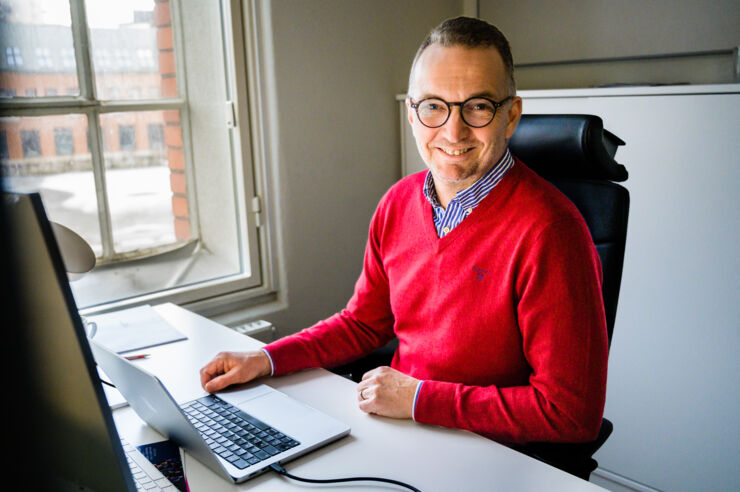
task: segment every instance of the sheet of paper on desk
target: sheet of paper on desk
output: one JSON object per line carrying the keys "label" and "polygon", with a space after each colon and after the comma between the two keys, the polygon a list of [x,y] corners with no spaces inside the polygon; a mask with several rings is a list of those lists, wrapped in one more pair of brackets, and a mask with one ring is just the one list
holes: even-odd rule
{"label": "sheet of paper on desk", "polygon": [[97,332],[94,337],[98,342],[119,354],[187,339],[186,336],[173,327],[150,306],[146,305],[90,317],[87,318],[97,324]]}

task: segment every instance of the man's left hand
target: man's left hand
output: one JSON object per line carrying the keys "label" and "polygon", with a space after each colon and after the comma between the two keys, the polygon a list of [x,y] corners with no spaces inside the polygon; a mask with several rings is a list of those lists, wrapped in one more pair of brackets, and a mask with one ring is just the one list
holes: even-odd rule
{"label": "man's left hand", "polygon": [[413,418],[413,403],[417,387],[420,381],[384,365],[366,373],[357,387],[357,392],[360,409],[365,412],[393,418]]}

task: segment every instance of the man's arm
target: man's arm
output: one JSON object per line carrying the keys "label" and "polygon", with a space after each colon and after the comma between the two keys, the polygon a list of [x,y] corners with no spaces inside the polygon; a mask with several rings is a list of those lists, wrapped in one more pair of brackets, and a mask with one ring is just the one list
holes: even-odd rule
{"label": "man's arm", "polygon": [[283,338],[264,347],[261,352],[235,353],[226,352],[220,354],[201,370],[201,383],[206,391],[216,391],[232,384],[242,383],[263,375],[279,375],[314,367],[330,368],[355,360],[384,345],[394,337],[393,326],[393,315],[390,308],[388,281],[381,261],[379,241],[374,231],[378,230],[379,215],[377,210],[372,220],[361,274],[356,283],[355,291],[346,308],[333,316],[295,334]]}

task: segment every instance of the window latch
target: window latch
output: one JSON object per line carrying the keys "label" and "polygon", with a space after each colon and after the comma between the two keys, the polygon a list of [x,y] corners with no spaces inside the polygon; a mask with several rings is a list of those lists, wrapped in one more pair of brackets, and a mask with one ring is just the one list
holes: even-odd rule
{"label": "window latch", "polygon": [[236,120],[236,110],[235,105],[233,101],[226,101],[226,124],[229,129],[236,128],[237,125]]}
{"label": "window latch", "polygon": [[254,196],[252,199],[252,211],[255,216],[255,221],[256,227],[262,227],[262,217],[261,198],[258,196]]}

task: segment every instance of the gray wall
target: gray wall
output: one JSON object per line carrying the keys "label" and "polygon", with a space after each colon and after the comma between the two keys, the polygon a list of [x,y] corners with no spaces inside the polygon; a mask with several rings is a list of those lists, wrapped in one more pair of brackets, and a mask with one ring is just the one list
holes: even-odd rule
{"label": "gray wall", "polygon": [[517,69],[518,88],[523,89],[586,87],[610,84],[730,83],[736,80],[734,48],[740,45],[740,3],[735,0],[713,0],[700,2],[693,0],[550,0],[546,2],[535,0],[479,0],[480,17],[498,26],[510,40]]}
{"label": "gray wall", "polygon": [[421,1],[363,0],[283,0],[270,3],[275,86],[267,89],[275,92],[277,104],[277,191],[279,201],[277,222],[282,250],[280,294],[288,304],[287,309],[266,317],[281,329],[281,334],[294,332],[336,312],[346,305],[360,271],[370,217],[381,196],[400,176],[399,130],[395,93],[405,92],[410,64],[416,50],[428,31],[444,19],[462,13],[462,2],[445,0]]}

